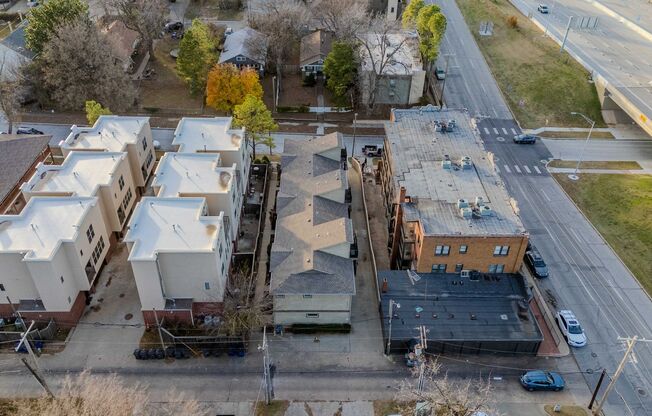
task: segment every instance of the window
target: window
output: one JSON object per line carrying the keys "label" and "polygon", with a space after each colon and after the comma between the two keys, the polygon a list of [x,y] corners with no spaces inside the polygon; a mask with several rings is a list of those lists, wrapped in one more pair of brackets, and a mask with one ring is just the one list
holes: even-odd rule
{"label": "window", "polygon": [[122,202],[122,209],[126,211],[128,207],[133,195],[132,194],[130,187],[125,194],[125,195]]}
{"label": "window", "polygon": [[450,250],[450,246],[448,246],[438,245],[437,247],[436,245],[435,254],[437,256],[445,256],[449,255]]}
{"label": "window", "polygon": [[4,291],[6,290],[3,284],[0,284],[0,291]]}
{"label": "window", "polygon": [[225,273],[225,265],[226,264],[222,263],[221,270],[222,275],[226,274]]}
{"label": "window", "polygon": [[490,264],[489,267],[489,273],[503,273],[504,271],[504,264]]}
{"label": "window", "polygon": [[124,180],[123,175],[121,175],[118,181],[120,191],[121,189],[122,191],[125,185],[125,184]]}
{"label": "window", "polygon": [[312,295],[308,294],[304,294],[303,297],[305,299],[311,299],[312,297]]}
{"label": "window", "polygon": [[458,273],[462,271],[463,269],[463,264],[456,264],[455,268],[455,272]]}
{"label": "window", "polygon": [[99,240],[93,251],[92,256],[92,257],[94,264],[97,264],[105,247],[104,241],[102,236],[100,236]]}
{"label": "window", "polygon": [[306,313],[306,318],[319,318],[319,313]]}
{"label": "window", "polygon": [[67,297],[68,300],[69,305],[71,302],[71,298],[69,295],[68,298]]}
{"label": "window", "polygon": [[459,249],[459,253],[462,254],[466,254],[468,250],[468,246],[466,245],[461,245]]}
{"label": "window", "polygon": [[146,137],[144,137],[142,143],[143,150],[146,150],[147,148],[147,142]]}
{"label": "window", "polygon": [[493,255],[496,256],[507,256],[509,252],[509,246],[495,246],[494,252]]}
{"label": "window", "polygon": [[83,250],[80,250],[80,256],[83,257],[84,253],[83,254]]}
{"label": "window", "polygon": [[218,251],[219,252],[219,256],[222,257],[223,249],[222,244],[220,243]]}
{"label": "window", "polygon": [[246,59],[245,57],[241,56],[237,56],[236,59],[236,61],[241,62],[245,61]]}
{"label": "window", "polygon": [[205,290],[210,290],[210,284],[209,282],[205,282],[204,287],[205,285]]}
{"label": "window", "polygon": [[93,243],[92,242],[95,234],[94,231],[92,223],[87,230],[86,233],[88,240],[89,243]]}
{"label": "window", "polygon": [[276,298],[280,299],[284,299],[285,297],[285,295],[283,294],[279,294],[275,296]]}
{"label": "window", "polygon": [[148,169],[153,160],[153,154],[150,152],[149,151],[146,161],[146,166]]}
{"label": "window", "polygon": [[446,271],[447,265],[445,264],[433,264],[432,267],[432,273],[445,273]]}
{"label": "window", "polygon": [[60,276],[60,280],[63,285],[64,282],[64,277],[62,276]]}

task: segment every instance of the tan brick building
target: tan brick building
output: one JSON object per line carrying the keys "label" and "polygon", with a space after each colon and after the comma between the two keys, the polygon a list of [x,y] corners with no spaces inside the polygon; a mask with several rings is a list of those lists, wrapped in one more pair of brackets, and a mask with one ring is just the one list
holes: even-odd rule
{"label": "tan brick building", "polygon": [[388,248],[392,268],[413,269],[420,273],[447,273],[474,270],[486,273],[513,273],[519,270],[527,246],[528,236],[517,213],[516,204],[509,196],[491,162],[491,155],[487,153],[467,114],[456,110],[435,111],[430,106],[419,109],[393,110],[391,119],[385,126],[387,134],[383,158],[378,167],[380,180],[382,185],[389,233]]}

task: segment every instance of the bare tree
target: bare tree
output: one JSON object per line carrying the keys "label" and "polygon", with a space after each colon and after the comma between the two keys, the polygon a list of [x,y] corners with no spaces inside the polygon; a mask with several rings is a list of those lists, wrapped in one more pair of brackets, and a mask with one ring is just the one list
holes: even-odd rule
{"label": "bare tree", "polygon": [[153,46],[154,40],[158,38],[169,15],[169,8],[167,0],[101,0],[104,9],[107,15],[115,15],[123,22],[126,27],[137,32],[140,36],[144,46],[146,47],[152,59],[154,50]]}
{"label": "bare tree", "polygon": [[407,53],[405,46],[410,39],[410,35],[400,31],[400,22],[385,19],[384,15],[378,15],[369,21],[368,25],[356,35],[359,44],[358,51],[360,56],[361,68],[359,74],[363,100],[367,106],[368,111],[372,111],[375,106],[378,93],[381,86],[380,80],[384,77],[394,74],[399,66],[407,69],[400,57]]}
{"label": "bare tree", "polygon": [[315,18],[320,22],[324,29],[333,32],[338,40],[349,41],[354,40],[356,35],[367,23],[371,17],[367,11],[366,2],[359,0],[318,0],[312,3],[311,10]]}
{"label": "bare tree", "polygon": [[18,416],[91,416],[95,415],[114,416],[134,415],[143,416],[165,415],[163,416],[182,415],[198,416],[209,414],[202,410],[197,401],[175,392],[171,392],[165,396],[169,400],[164,404],[156,404],[151,402],[147,391],[143,385],[128,385],[115,374],[105,375],[93,375],[85,371],[76,376],[67,375],[58,393],[54,398],[43,396],[36,398],[13,400],[9,405],[11,414]]}
{"label": "bare tree", "polygon": [[[458,381],[452,381],[447,374],[441,374],[441,365],[436,361],[427,361],[422,364],[423,368],[423,386],[420,390],[413,382],[404,381],[400,384],[396,399],[402,404],[401,414],[416,414],[416,405],[424,409],[426,414],[441,416],[472,416],[479,412],[488,412],[494,414],[493,390],[489,379],[480,378],[473,380],[469,379]],[[420,369],[417,365],[413,375],[419,376]]]}
{"label": "bare tree", "polygon": [[135,93],[134,86],[119,64],[107,40],[99,31],[93,22],[87,19],[81,19],[59,27],[52,38],[46,45],[42,53],[36,61],[44,85],[38,87],[47,89],[51,100],[61,109],[82,109],[86,101],[95,100],[115,111],[122,111],[133,104]]}
{"label": "bare tree", "polygon": [[224,295],[224,301],[223,322],[220,327],[219,331],[229,336],[237,336],[259,328],[264,325],[265,312],[271,305],[271,301],[268,295],[264,295],[261,299],[255,299],[252,292],[254,287],[250,273],[248,268],[242,268],[231,275],[227,282]]}
{"label": "bare tree", "polygon": [[0,116],[4,116],[8,125],[8,129],[7,133],[11,134],[13,130],[13,125],[16,120],[20,107],[20,98],[21,84],[17,68],[9,62],[5,53],[0,61],[0,110],[2,113]]}
{"label": "bare tree", "polygon": [[306,28],[309,21],[309,11],[303,2],[299,0],[261,0],[259,7],[248,16],[249,20],[249,25],[262,33],[266,36],[269,47],[268,52],[276,67],[277,76],[280,79],[283,64],[289,56],[290,51],[295,48],[296,44],[300,37],[301,31]]}

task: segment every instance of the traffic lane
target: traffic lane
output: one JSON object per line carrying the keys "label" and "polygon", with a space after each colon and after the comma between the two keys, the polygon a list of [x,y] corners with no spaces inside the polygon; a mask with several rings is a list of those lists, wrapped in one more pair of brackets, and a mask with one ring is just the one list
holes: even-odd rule
{"label": "traffic lane", "polygon": [[[652,141],[628,140],[589,140],[583,155],[583,160],[604,161],[612,161],[631,160],[647,162],[652,162]],[[585,145],[585,140],[562,140],[544,139],[543,142],[550,152],[555,158],[569,160],[578,160]]]}
{"label": "traffic lane", "polygon": [[[567,198],[555,197],[556,184],[552,178],[526,177],[527,184],[523,187],[519,181],[508,181],[511,192],[518,199],[524,224],[529,229],[531,223],[545,230],[531,237],[550,266],[551,276],[538,282],[545,291],[553,290],[557,297],[558,307],[571,307],[586,329],[590,344],[584,349],[573,351],[581,369],[607,368],[612,374],[622,356],[622,350],[616,338],[628,333],[649,333],[650,329],[641,314],[631,308],[628,293],[621,293],[620,287],[614,287],[615,273],[602,266],[596,266],[601,260],[576,241],[578,233],[573,227],[585,220],[571,215],[564,219],[563,214],[574,211]],[[622,394],[632,400],[629,405],[640,409],[650,409],[649,400],[642,400],[636,392],[639,387],[649,391],[651,381],[648,364],[626,367],[621,388]],[[643,346],[640,351],[641,361],[652,364],[652,357],[649,347]],[[543,190],[549,200],[543,201],[538,192],[530,190]],[[587,377],[587,382],[593,382],[592,377]],[[611,398],[617,401],[617,394]],[[620,277],[627,273],[624,269]],[[584,351],[595,353],[586,355]],[[589,234],[585,229],[579,231]],[[530,219],[534,216],[536,221]]]}

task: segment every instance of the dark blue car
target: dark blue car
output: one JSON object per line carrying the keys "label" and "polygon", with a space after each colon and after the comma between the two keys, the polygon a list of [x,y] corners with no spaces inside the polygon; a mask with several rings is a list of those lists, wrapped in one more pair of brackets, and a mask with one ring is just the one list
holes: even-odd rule
{"label": "dark blue car", "polygon": [[520,379],[522,386],[529,391],[542,390],[546,390],[559,391],[563,389],[565,385],[563,378],[558,373],[552,372],[548,372],[540,370],[530,371],[524,374]]}

